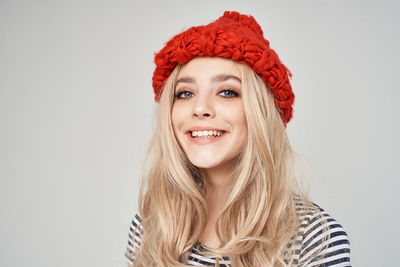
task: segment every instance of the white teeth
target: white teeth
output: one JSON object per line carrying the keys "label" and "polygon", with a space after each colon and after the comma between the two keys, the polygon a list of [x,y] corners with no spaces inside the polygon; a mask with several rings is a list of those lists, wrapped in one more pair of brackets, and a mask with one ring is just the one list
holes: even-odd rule
{"label": "white teeth", "polygon": [[213,130],[207,130],[205,131],[192,131],[191,133],[192,137],[212,137],[221,136],[223,133],[223,131]]}

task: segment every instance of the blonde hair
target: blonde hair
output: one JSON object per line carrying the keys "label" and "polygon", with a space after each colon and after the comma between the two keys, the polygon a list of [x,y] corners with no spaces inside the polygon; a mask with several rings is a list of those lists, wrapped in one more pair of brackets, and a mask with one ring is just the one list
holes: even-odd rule
{"label": "blonde hair", "polygon": [[[263,80],[246,65],[236,63],[242,79],[242,98],[248,126],[248,138],[244,149],[238,157],[236,167],[231,174],[232,182],[229,195],[217,222],[217,234],[222,245],[217,249],[211,249],[205,253],[218,258],[228,256],[233,266],[286,266],[291,264],[293,238],[300,227],[293,193],[299,194],[293,172],[293,152],[271,90],[267,88]],[[144,230],[141,241],[141,248],[135,252],[135,266],[184,266],[191,250],[204,230],[207,222],[207,209],[202,171],[190,162],[175,137],[171,121],[171,111],[174,101],[174,93],[175,85],[181,66],[178,65],[166,81],[157,111],[157,125],[146,158],[139,198],[139,210]]]}

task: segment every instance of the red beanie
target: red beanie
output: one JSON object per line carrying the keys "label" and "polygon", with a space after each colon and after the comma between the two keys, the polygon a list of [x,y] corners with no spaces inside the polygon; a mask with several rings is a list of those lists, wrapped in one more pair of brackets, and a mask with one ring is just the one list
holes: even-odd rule
{"label": "red beanie", "polygon": [[231,11],[226,11],[219,19],[205,26],[199,26],[193,27],[175,36],[167,42],[164,48],[155,54],[155,60],[156,68],[153,75],[153,86],[155,94],[155,101],[158,102],[161,96],[163,85],[177,64],[185,64],[195,57],[201,56],[220,57],[230,59],[247,64],[252,70],[261,76],[274,95],[275,101],[285,125],[289,122],[292,117],[294,97],[289,80],[291,76],[290,72],[281,62],[274,50],[269,47],[269,43],[263,36],[263,32],[260,26],[252,16],[243,15],[237,12]]}

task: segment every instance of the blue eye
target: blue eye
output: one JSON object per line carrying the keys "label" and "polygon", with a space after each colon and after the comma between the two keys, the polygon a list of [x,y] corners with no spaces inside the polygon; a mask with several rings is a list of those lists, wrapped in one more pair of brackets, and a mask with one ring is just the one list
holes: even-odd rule
{"label": "blue eye", "polygon": [[233,90],[229,89],[226,89],[221,91],[220,90],[219,95],[229,98],[237,97],[239,94]]}
{"label": "blue eye", "polygon": [[191,98],[189,97],[193,96],[193,93],[192,93],[188,91],[180,91],[182,92],[178,92],[175,94],[175,98],[180,99]]}

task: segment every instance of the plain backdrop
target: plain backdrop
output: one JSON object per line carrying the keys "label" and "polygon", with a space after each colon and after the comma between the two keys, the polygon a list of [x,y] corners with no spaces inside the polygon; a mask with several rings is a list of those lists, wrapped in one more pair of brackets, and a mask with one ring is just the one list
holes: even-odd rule
{"label": "plain backdrop", "polygon": [[398,157],[400,130],[398,103],[400,95],[399,76],[399,45],[400,5],[398,1],[336,0],[248,1],[239,0],[221,1],[90,1],[86,0],[50,1],[0,1],[0,267],[45,266],[73,267],[90,266],[106,267],[126,266],[124,255],[130,221],[137,209],[137,195],[141,165],[152,129],[154,106],[151,78],[154,69],[153,56],[172,36],[191,26],[206,24],[222,15],[224,10],[234,10],[254,16],[264,30],[264,35],[293,74],[292,84],[296,95],[294,117],[287,129],[294,149],[306,157],[312,167],[311,198],[342,224],[351,240],[353,266],[396,266],[399,247],[399,162]]}

